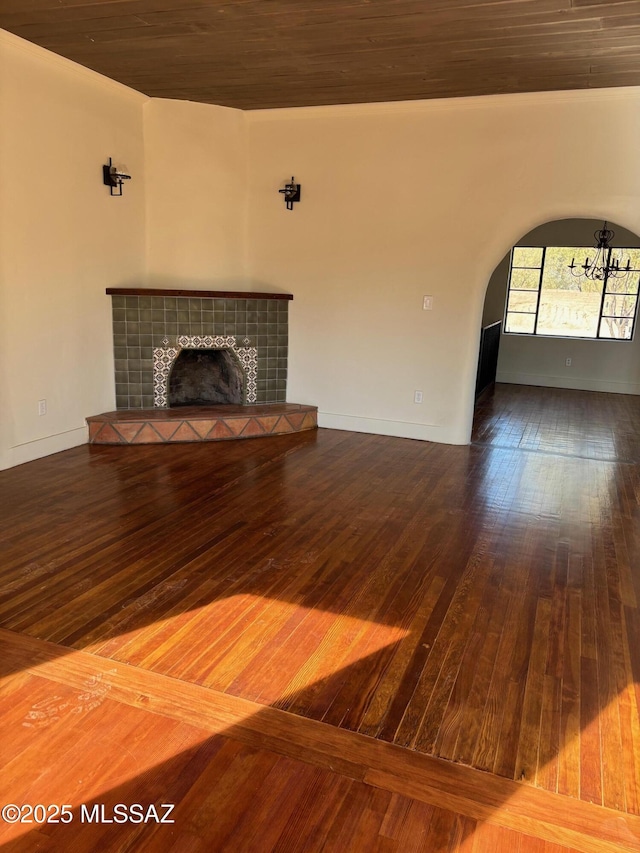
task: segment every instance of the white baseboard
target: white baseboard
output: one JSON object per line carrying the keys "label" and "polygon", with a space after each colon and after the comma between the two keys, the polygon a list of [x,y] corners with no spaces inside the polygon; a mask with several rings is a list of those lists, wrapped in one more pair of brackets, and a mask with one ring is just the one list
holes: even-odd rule
{"label": "white baseboard", "polygon": [[514,384],[582,390],[635,395],[640,395],[640,383],[634,383],[611,380],[545,375],[522,373],[512,373],[499,371],[495,380],[500,383]]}
{"label": "white baseboard", "polygon": [[372,418],[318,411],[318,426],[325,428],[358,432],[450,444],[468,444],[468,436],[458,437],[451,431],[437,425]]}
{"label": "white baseboard", "polygon": [[5,468],[9,468],[84,444],[88,443],[88,427],[85,426],[63,432],[58,434],[16,445],[8,449],[2,461]]}

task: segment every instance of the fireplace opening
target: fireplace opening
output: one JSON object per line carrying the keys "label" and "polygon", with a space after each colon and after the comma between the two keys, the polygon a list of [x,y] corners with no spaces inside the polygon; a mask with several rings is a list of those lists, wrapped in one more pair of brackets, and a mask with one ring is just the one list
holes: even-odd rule
{"label": "fireplace opening", "polygon": [[182,349],[176,359],[168,379],[168,407],[193,405],[244,404],[244,371],[234,353],[227,349]]}

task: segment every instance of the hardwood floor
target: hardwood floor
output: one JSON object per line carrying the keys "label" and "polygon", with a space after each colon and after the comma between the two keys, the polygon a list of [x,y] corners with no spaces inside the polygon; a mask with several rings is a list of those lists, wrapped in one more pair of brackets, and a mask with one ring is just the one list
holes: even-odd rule
{"label": "hardwood floor", "polygon": [[535,451],[600,460],[636,463],[640,461],[640,432],[638,428],[638,398],[634,396],[594,392],[582,392],[563,389],[497,384],[493,393],[482,399],[477,408],[472,439],[474,444],[488,444],[497,447]]}
{"label": "hardwood floor", "polygon": [[[128,447],[86,446],[0,473],[2,499],[0,605],[3,680],[2,799],[6,802],[71,802],[78,820],[67,826],[0,825],[0,840],[19,850],[77,850],[111,849],[240,850],[374,850],[479,851],[640,850],[640,476],[640,398],[503,386],[480,406],[471,447],[454,447],[328,430],[235,443]],[[80,806],[89,802],[176,802],[175,826],[80,825]]]}

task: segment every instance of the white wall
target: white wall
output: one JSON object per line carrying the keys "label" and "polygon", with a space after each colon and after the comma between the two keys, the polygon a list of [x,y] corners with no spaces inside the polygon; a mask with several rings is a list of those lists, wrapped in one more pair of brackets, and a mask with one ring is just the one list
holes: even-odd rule
{"label": "white wall", "polygon": [[[640,394],[640,334],[636,333],[632,342],[592,341],[567,338],[533,337],[501,335],[497,377],[498,382],[635,394]],[[594,230],[602,227],[602,220],[564,220],[540,226],[516,241],[519,245],[560,246],[594,246]],[[502,260],[491,277],[486,295],[484,320],[498,309],[500,320],[504,313],[510,258],[508,253]],[[610,221],[607,225],[615,231],[614,246],[627,247],[640,247],[640,237]],[[571,358],[571,366],[566,365],[567,358]]]}
{"label": "white wall", "polygon": [[148,283],[149,287],[231,290],[251,290],[244,276],[247,191],[247,139],[245,114],[239,110],[174,100],[152,99],[144,107],[145,137]]}
{"label": "white wall", "polygon": [[[573,216],[607,218],[640,230],[640,162],[636,154],[640,134],[640,93],[639,89],[503,96],[439,101],[249,112],[249,273],[257,280],[292,291],[288,399],[319,405],[321,425],[460,443],[469,441],[480,326],[485,289],[493,269],[516,239],[541,222]],[[293,173],[302,185],[302,202],[287,213],[276,187]],[[422,312],[422,295],[434,295],[434,311]],[[414,390],[423,390],[424,404],[413,404]]]}
{"label": "white wall", "polygon": [[[141,285],[145,270],[144,174],[142,108],[145,98],[136,93],[0,30],[0,356],[2,368],[0,467],[16,464],[87,441],[85,417],[115,407],[110,298],[104,294],[107,286]],[[133,175],[122,198],[111,198],[102,181],[102,166],[110,156],[127,166]],[[38,416],[37,402],[46,398],[47,416]]]}

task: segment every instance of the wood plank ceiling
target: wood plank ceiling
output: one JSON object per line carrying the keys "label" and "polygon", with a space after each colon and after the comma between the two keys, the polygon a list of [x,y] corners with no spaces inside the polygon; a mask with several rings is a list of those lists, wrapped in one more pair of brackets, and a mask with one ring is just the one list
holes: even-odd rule
{"label": "wood plank ceiling", "polygon": [[1,0],[0,27],[151,96],[191,100],[247,109],[450,97],[502,93],[640,85],[640,0],[404,0]]}

